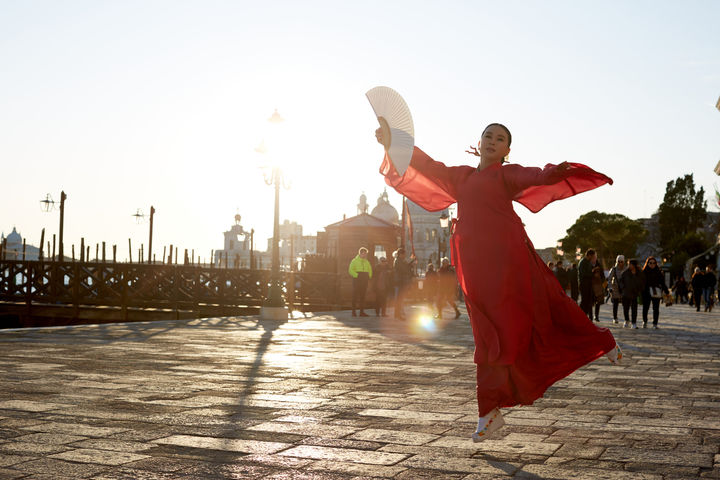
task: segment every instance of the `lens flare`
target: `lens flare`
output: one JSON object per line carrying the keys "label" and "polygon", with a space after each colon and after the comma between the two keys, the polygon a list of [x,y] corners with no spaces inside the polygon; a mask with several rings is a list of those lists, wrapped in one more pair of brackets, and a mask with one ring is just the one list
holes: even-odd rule
{"label": "lens flare", "polygon": [[423,314],[417,318],[418,323],[422,329],[432,334],[436,333],[437,329],[433,316],[428,314]]}

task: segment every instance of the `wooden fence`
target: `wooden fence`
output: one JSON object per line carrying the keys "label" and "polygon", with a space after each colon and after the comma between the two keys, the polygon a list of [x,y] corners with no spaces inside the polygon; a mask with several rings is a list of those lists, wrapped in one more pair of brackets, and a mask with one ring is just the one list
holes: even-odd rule
{"label": "wooden fence", "polygon": [[[184,265],[84,262],[63,262],[0,260],[0,311],[3,305],[26,306],[28,316],[34,306],[46,306],[72,307],[77,315],[80,308],[103,308],[112,307],[120,311],[120,319],[127,320],[129,309],[158,309],[175,311],[210,312],[217,315],[237,313],[239,308],[249,312],[259,307],[266,296],[270,274],[269,270],[255,270]],[[323,273],[283,272],[284,294],[290,308],[303,311],[340,309],[342,305],[338,275]]]}

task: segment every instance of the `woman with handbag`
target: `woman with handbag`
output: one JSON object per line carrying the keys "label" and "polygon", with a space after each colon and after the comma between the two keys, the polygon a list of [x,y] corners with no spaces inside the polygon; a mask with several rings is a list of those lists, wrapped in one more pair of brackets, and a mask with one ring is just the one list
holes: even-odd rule
{"label": "woman with handbag", "polygon": [[622,297],[619,284],[621,276],[627,268],[624,255],[618,255],[616,258],[616,263],[611,269],[608,276],[608,284],[611,292],[613,319],[613,323],[618,324],[618,308],[621,303]]}
{"label": "woman with handbag", "polygon": [[658,330],[659,308],[663,294],[668,294],[669,290],[665,283],[664,276],[657,263],[656,257],[650,256],[647,259],[643,268],[643,272],[645,277],[645,285],[642,296],[643,304],[642,312],[643,320],[643,328],[647,328],[648,317],[648,313],[651,303],[653,310],[653,328]]}

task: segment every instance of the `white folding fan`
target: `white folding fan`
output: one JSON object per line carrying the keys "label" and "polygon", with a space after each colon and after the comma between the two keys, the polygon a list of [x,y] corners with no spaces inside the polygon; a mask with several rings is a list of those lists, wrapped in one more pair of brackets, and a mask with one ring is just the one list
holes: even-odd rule
{"label": "white folding fan", "polygon": [[414,127],[410,111],[404,99],[393,89],[383,86],[378,86],[368,91],[366,95],[381,126],[383,138],[383,144],[398,174],[403,175],[410,163],[414,146]]}

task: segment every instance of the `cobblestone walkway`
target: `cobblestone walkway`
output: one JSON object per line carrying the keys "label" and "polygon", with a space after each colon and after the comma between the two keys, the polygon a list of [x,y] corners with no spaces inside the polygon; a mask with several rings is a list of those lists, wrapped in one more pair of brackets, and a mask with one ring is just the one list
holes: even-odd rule
{"label": "cobblestone walkway", "polygon": [[483,443],[474,444],[468,439],[476,423],[471,333],[465,316],[439,325],[429,320],[401,323],[387,319],[350,317],[347,312],[314,315],[277,324],[252,318],[224,318],[189,321],[138,323],[0,332],[0,479],[196,479],[200,478],[345,479],[355,478],[440,479],[532,478],[633,479],[720,478],[720,313],[698,313],[684,305],[662,308],[661,330],[628,330],[609,323],[609,308],[603,307],[601,325],[612,328],[626,356],[622,367],[612,367],[605,358],[585,367],[554,386],[532,406],[505,410],[507,426]]}

